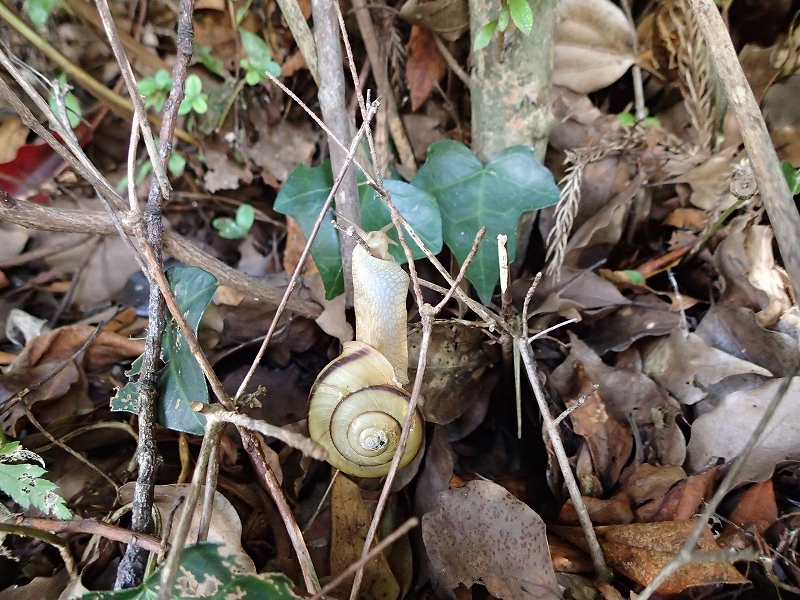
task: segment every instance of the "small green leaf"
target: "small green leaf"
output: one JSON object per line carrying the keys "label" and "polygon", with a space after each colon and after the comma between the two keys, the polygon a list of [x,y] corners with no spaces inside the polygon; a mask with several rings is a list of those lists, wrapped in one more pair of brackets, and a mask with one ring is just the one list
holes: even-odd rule
{"label": "small green leaf", "polygon": [[207,94],[201,94],[192,100],[192,109],[198,114],[205,114],[208,109],[207,98]]}
{"label": "small green leaf", "polygon": [[236,212],[236,223],[245,231],[249,231],[253,224],[255,219],[255,212],[253,206],[245,203],[239,206]]}
{"label": "small green leaf", "polygon": [[256,70],[247,70],[245,77],[246,83],[251,86],[258,84],[262,77]]}
{"label": "small green leaf", "polygon": [[44,465],[42,458],[32,452],[20,448],[20,442],[0,443],[0,490],[25,509],[33,506],[46,513],[63,520],[68,519],[72,516],[63,499],[55,493],[57,486],[52,482],[41,477],[47,472],[41,466],[30,464],[32,460]]}
{"label": "small green leaf", "polygon": [[500,15],[498,19],[498,23],[497,28],[500,31],[506,31],[509,21],[510,14],[509,7],[507,3],[503,3],[501,9]]}
{"label": "small green leaf", "polygon": [[[189,403],[197,401],[208,404],[208,390],[202,370],[190,350],[174,319],[169,315],[162,342],[162,355],[165,365],[159,374],[157,384],[159,394],[158,417],[159,423],[170,429],[198,435],[204,434],[205,416],[190,409]],[[196,332],[201,318],[217,289],[217,282],[213,275],[197,267],[171,267],[166,274],[181,312],[192,330]],[[137,382],[129,382],[111,400],[111,411],[138,412]],[[128,376],[136,376],[141,366],[141,356],[133,364]]]}
{"label": "small green leaf", "polygon": [[184,156],[177,152],[173,151],[169,158],[168,165],[168,172],[174,176],[180,176],[184,171],[186,164],[186,160]]}
{"label": "small green leaf", "polygon": [[227,72],[222,61],[218,57],[213,56],[211,46],[207,45],[195,45],[194,58],[203,65],[211,72],[221,77],[225,77]]}
{"label": "small green leaf", "polygon": [[[307,239],[333,185],[333,176],[331,170],[330,161],[325,161],[321,166],[311,168],[301,163],[285,182],[275,199],[274,210],[292,217],[297,221]],[[338,233],[331,224],[332,214],[328,212],[311,247],[311,254],[323,280],[327,299],[332,299],[344,292],[344,282]]]}
{"label": "small green leaf", "polygon": [[246,5],[238,8],[235,13],[235,20],[237,25],[239,25],[248,13],[250,7],[249,3]]}
{"label": "small green leaf", "polygon": [[199,77],[195,74],[190,74],[187,78],[185,84],[185,98],[194,98],[199,95],[202,91],[202,82]]}
{"label": "small green leaf", "polygon": [[213,227],[217,230],[221,238],[228,239],[240,239],[245,237],[246,233],[234,220],[226,217],[220,217],[214,219],[212,222]]}
{"label": "small green leaf", "polygon": [[798,177],[800,170],[796,170],[790,162],[784,160],[780,163],[789,188],[793,195],[800,193],[800,177]]}
{"label": "small green leaf", "polygon": [[265,70],[277,78],[281,76],[281,67],[277,63],[273,61],[269,61],[266,65],[266,69]]}
{"label": "small green leaf", "polygon": [[272,60],[272,54],[265,41],[261,37],[246,30],[240,30],[240,37],[242,45],[254,65],[265,64]]}
{"label": "small green leaf", "polygon": [[625,274],[633,285],[642,285],[646,282],[646,278],[638,271],[634,270],[622,270],[621,273]]}
{"label": "small green leaf", "polygon": [[56,0],[29,0],[27,5],[28,11],[28,15],[31,21],[37,29],[41,29],[44,25],[54,10],[56,4]]}
{"label": "small green leaf", "polygon": [[166,69],[161,69],[155,73],[154,78],[157,85],[159,89],[168,91],[172,88],[173,80],[171,75]]}
{"label": "small green leaf", "polygon": [[479,30],[475,38],[473,46],[473,50],[477,51],[486,47],[491,40],[498,26],[498,20],[493,20]]}
{"label": "small green leaf", "polygon": [[636,122],[636,118],[634,114],[626,111],[627,112],[622,112],[617,115],[621,125],[625,128],[628,129],[634,126]]}
{"label": "small green leaf", "polygon": [[464,261],[481,226],[487,226],[486,235],[466,273],[475,287],[482,302],[489,304],[499,277],[497,234],[508,235],[509,260],[514,261],[515,255],[517,226],[522,213],[553,205],[558,201],[559,191],[549,170],[539,162],[532,147],[519,145],[506,148],[484,166],[468,147],[455,141],[441,141],[433,144],[428,150],[428,158],[411,183],[429,192],[437,201],[441,214],[443,239],[459,261]]}
{"label": "small green leaf", "polygon": [[511,19],[522,33],[526,35],[529,35],[532,29],[533,23],[533,14],[527,0],[508,0]]}

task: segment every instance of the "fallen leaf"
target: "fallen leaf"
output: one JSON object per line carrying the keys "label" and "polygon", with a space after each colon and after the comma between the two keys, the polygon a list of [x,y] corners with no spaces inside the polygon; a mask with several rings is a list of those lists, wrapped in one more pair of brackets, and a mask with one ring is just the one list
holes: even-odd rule
{"label": "fallen leaf", "polygon": [[544,522],[532,509],[515,498],[503,488],[489,481],[473,481],[461,488],[444,491],[439,495],[437,507],[423,517],[422,530],[432,572],[441,585],[453,589],[462,584],[470,588],[478,579],[482,580],[490,594],[503,600],[540,599],[554,600],[561,597],[556,583],[548,548]]}
{"label": "fallen leaf", "polygon": [[[242,527],[240,518],[230,501],[219,492],[214,491],[210,522],[207,541],[221,542],[222,546],[221,555],[232,561],[231,568],[236,572],[256,573],[254,564],[242,547]],[[171,518],[175,520],[171,530],[169,542],[174,543],[178,528],[176,524],[181,520],[186,504],[178,502],[180,498],[187,498],[192,484],[155,485],[153,504],[153,508],[158,510],[164,523]],[[186,540],[197,540],[203,506],[202,500],[196,506]],[[136,483],[130,482],[119,488],[119,500],[122,505],[132,502]],[[201,498],[204,496],[201,485]]]}
{"label": "fallen leaf", "polygon": [[442,80],[447,71],[447,62],[439,50],[430,31],[418,25],[413,25],[407,47],[406,76],[411,97],[412,111],[416,111],[428,98],[432,92],[434,83]]}
{"label": "fallen leaf", "polygon": [[[755,388],[733,393],[727,396],[711,411],[697,418],[692,425],[692,434],[687,451],[689,469],[697,473],[712,461],[722,457],[728,463],[740,454],[768,405],[778,391],[785,379],[775,379]],[[796,409],[800,401],[800,378],[794,377],[770,420],[764,433],[732,482],[734,486],[750,481],[763,481],[771,477],[775,467],[782,462],[800,458],[800,412]]]}
{"label": "fallen leaf", "polygon": [[[621,472],[630,457],[634,442],[630,429],[608,414],[605,404],[599,391],[594,391],[585,400],[582,406],[571,413],[570,420],[574,432],[586,440],[591,456],[594,469],[604,489],[609,491],[617,482]],[[566,402],[567,409],[574,406],[579,398],[588,392],[595,383],[587,374],[579,361],[575,366],[575,371],[572,398]]]}
{"label": "fallen leaf", "polygon": [[258,141],[248,149],[248,153],[254,164],[272,173],[279,182],[284,182],[299,164],[307,164],[310,160],[315,151],[319,136],[309,125],[299,126],[289,124],[282,119],[277,125],[261,133]]}
{"label": "fallen leaf", "polygon": [[29,230],[21,226],[9,223],[0,223],[0,233],[3,243],[0,247],[0,262],[5,262],[17,257],[24,249],[31,235]]}
{"label": "fallen leaf", "polygon": [[[595,528],[606,561],[612,569],[643,586],[648,584],[670,561],[680,549],[695,525],[694,520],[657,523],[638,523],[625,525],[603,526]],[[680,569],[659,587],[657,592],[666,595],[679,593],[690,588],[718,584],[747,584],[747,580],[729,562],[703,562],[690,564]],[[584,533],[578,528],[557,527],[552,528],[555,533],[581,548],[587,549]],[[717,552],[719,549],[709,528],[705,527],[697,545],[699,552]]]}
{"label": "fallen leaf", "polygon": [[681,480],[670,489],[661,498],[656,498],[636,509],[636,520],[643,522],[686,520],[695,515],[705,502],[713,496],[716,478],[720,468],[716,466],[703,472]]}
{"label": "fallen leaf", "polygon": [[[625,524],[633,522],[634,516],[630,506],[630,500],[626,494],[622,493],[607,499],[601,499],[590,497],[582,497],[593,524],[600,525],[614,525]],[[565,525],[580,525],[578,514],[570,498],[563,506],[558,518],[559,523]]]}
{"label": "fallen leaf", "polygon": [[768,370],[776,376],[780,377],[788,375],[800,359],[800,353],[797,342],[787,334],[763,328],[756,320],[754,312],[747,307],[723,306],[715,303],[705,315],[695,331],[697,335],[704,339],[709,345],[739,358],[756,364]]}
{"label": "fallen leaf", "polygon": [[[486,408],[492,391],[500,376],[500,369],[495,367],[492,359],[484,350],[483,345],[487,338],[480,329],[456,323],[438,323],[433,326],[419,407],[428,423],[449,424],[469,410],[475,409],[477,405]],[[409,377],[412,382],[415,376],[422,333],[416,330],[409,335]]]}
{"label": "fallen leaf", "polygon": [[754,364],[708,346],[700,336],[677,328],[670,336],[661,340],[651,351],[644,360],[643,371],[664,387],[683,404],[692,405],[706,397],[708,388],[726,377],[743,374],[754,374],[770,377],[772,373]]}
{"label": "fallen leaf", "polygon": [[638,505],[663,496],[678,482],[688,477],[685,472],[680,466],[658,466],[645,463],[638,466],[625,482],[622,488],[634,504]]}
{"label": "fallen leaf", "polygon": [[549,381],[553,389],[563,398],[569,392],[576,362],[580,361],[589,376],[599,385],[609,413],[620,422],[628,422],[628,415],[634,416],[645,446],[645,454],[652,454],[653,459],[667,465],[682,465],[685,458],[685,440],[675,420],[680,411],[678,403],[668,395],[652,380],[643,374],[630,369],[609,367],[582,341],[570,331],[571,348],[569,357],[552,373]]}
{"label": "fallen leaf", "polygon": [[555,42],[553,83],[580,93],[594,92],[615,82],[637,61],[633,52],[631,28],[622,10],[608,0],[563,0],[560,5],[561,21],[557,30]]}
{"label": "fallen leaf", "polygon": [[213,149],[209,148],[205,150],[206,164],[208,170],[204,177],[204,186],[209,193],[214,193],[223,189],[235,189],[239,187],[239,182],[242,181],[248,185],[252,180],[253,176],[251,171],[238,165],[224,153]]}
{"label": "fallen leaf", "polygon": [[24,145],[30,131],[22,122],[20,118],[15,115],[5,119],[0,126],[0,164],[8,163],[16,158],[18,150]]}
{"label": "fallen leaf", "polygon": [[778,520],[778,508],[776,502],[775,492],[772,480],[766,481],[754,484],[742,496],[729,516],[731,522],[749,532],[762,536]]}
{"label": "fallen leaf", "polygon": [[[331,576],[335,577],[360,558],[363,549],[365,537],[371,521],[371,514],[364,503],[358,486],[343,474],[335,479],[331,495],[332,525],[330,555],[330,564]],[[395,600],[400,595],[400,587],[390,569],[385,555],[383,553],[365,567],[362,588],[377,600]],[[352,577],[331,593],[335,597],[348,598],[352,581]]]}

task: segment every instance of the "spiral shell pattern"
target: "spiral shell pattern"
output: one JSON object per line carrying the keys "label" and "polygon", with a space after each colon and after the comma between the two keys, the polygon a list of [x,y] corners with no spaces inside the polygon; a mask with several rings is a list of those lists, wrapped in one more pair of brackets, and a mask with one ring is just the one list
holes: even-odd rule
{"label": "spiral shell pattern", "polygon": [[[348,474],[364,477],[380,477],[386,475],[397,447],[408,410],[408,394],[394,384],[395,372],[391,364],[382,354],[365,342],[345,342],[342,354],[324,368],[312,388],[309,415],[309,431],[312,438],[329,451],[329,464]],[[418,412],[414,417],[400,468],[407,465],[419,451],[423,437],[423,422]]]}

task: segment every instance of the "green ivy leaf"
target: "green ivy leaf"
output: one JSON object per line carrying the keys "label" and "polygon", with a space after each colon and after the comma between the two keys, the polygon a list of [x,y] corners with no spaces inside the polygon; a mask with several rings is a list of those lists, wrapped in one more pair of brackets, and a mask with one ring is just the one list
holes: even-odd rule
{"label": "green ivy leaf", "polygon": [[520,31],[525,35],[529,35],[532,29],[533,23],[533,14],[527,0],[508,0],[511,18]]}
{"label": "green ivy leaf", "polygon": [[[197,435],[204,435],[205,416],[190,409],[189,403],[197,401],[208,404],[208,390],[202,370],[190,351],[187,342],[170,314],[162,341],[162,355],[165,365],[159,374],[157,383],[160,399],[158,409],[159,423],[170,429]],[[197,267],[172,267],[167,272],[167,277],[179,307],[189,326],[196,332],[201,318],[216,292],[217,282],[213,275]],[[111,400],[111,410],[138,413],[138,386],[136,382],[128,382]],[[141,367],[141,356],[126,374],[130,377],[138,374]]]}
{"label": "green ivy leaf", "polygon": [[411,184],[426,190],[436,198],[441,212],[444,240],[460,262],[464,261],[481,226],[487,226],[486,236],[466,274],[475,287],[482,302],[489,303],[499,278],[499,270],[496,238],[498,234],[508,235],[509,259],[513,261],[515,256],[517,226],[522,213],[553,205],[558,201],[559,191],[549,170],[539,162],[532,147],[519,145],[507,148],[494,157],[486,166],[463,144],[453,141],[440,141],[429,147],[427,161],[419,170]]}
{"label": "green ivy leaf", "polygon": [[[325,161],[321,166],[311,168],[303,164],[299,165],[282,186],[274,202],[274,210],[292,217],[297,221],[307,240],[319,213],[333,185],[333,176],[331,170],[330,161]],[[344,292],[344,283],[338,234],[331,223],[333,215],[329,212],[323,222],[311,248],[311,254],[322,278],[326,292],[326,299],[332,299]]]}
{"label": "green ivy leaf", "polygon": [[498,26],[498,20],[493,20],[481,28],[476,35],[473,45],[473,50],[477,51],[486,47],[491,40]]}
{"label": "green ivy leaf", "polygon": [[[221,544],[208,542],[185,547],[181,562],[180,571],[181,575],[176,582],[170,597],[176,599],[201,598],[209,600],[225,600],[229,598],[236,598],[240,600],[301,600],[292,590],[293,585],[290,579],[284,575],[275,573],[253,574],[244,574],[244,566],[233,562],[230,556],[224,555]],[[79,600],[149,600],[157,596],[163,564],[138,587],[120,591],[93,591],[83,595]]]}
{"label": "green ivy leaf", "polygon": [[63,499],[55,493],[57,486],[52,482],[42,478],[46,471],[40,466],[32,464],[28,461],[35,461],[43,465],[43,460],[35,453],[22,449],[19,442],[0,443],[0,490],[9,496],[24,509],[34,506],[45,513],[52,515],[59,519],[66,520],[72,516]]}
{"label": "green ivy leaf", "polygon": [[42,28],[54,10],[56,4],[56,0],[29,0],[27,5],[28,15],[31,21],[37,29],[42,29]]}
{"label": "green ivy leaf", "polygon": [[[385,179],[383,184],[391,194],[392,200],[400,212],[420,236],[427,247],[436,255],[442,250],[442,220],[436,199],[424,190],[400,180]],[[368,185],[360,173],[359,192],[362,226],[365,231],[378,231],[391,222],[391,216],[389,210],[374,189]],[[387,234],[399,245],[390,245],[389,251],[398,263],[403,264],[407,262],[405,254],[399,243],[396,229],[392,228]],[[424,254],[406,232],[405,236],[412,250],[414,259],[424,258]]]}

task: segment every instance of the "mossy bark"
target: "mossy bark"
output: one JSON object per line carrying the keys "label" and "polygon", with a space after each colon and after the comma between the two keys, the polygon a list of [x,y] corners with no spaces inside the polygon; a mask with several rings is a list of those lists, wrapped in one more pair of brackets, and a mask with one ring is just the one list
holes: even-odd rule
{"label": "mossy bark", "polygon": [[[533,29],[527,37],[510,25],[503,39],[504,47],[500,52],[500,39],[497,34],[486,48],[472,53],[471,89],[473,150],[482,161],[486,162],[506,147],[519,144],[528,144],[535,147],[539,158],[543,160],[548,136],[554,124],[550,106],[550,91],[553,68],[553,48],[558,15],[558,0],[529,0],[534,16]],[[479,30],[499,15],[500,3],[495,0],[469,0],[471,38],[473,43]]]}

